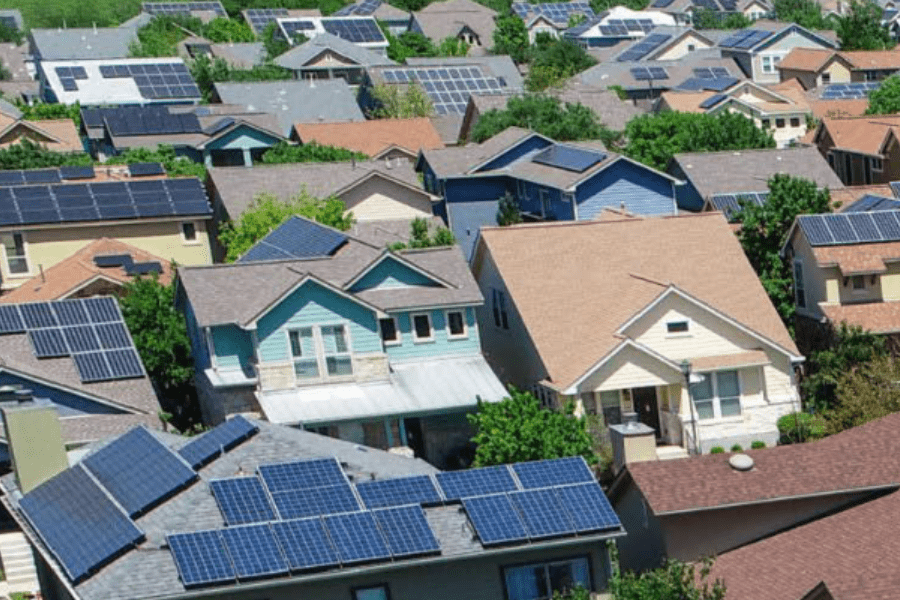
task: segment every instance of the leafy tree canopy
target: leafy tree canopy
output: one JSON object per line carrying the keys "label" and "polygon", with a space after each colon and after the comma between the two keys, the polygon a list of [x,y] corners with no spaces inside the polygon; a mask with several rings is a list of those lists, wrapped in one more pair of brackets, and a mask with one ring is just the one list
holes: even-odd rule
{"label": "leafy tree canopy", "polygon": [[418,85],[410,85],[403,91],[399,86],[377,85],[370,89],[371,96],[374,106],[368,111],[371,118],[389,118],[398,119],[420,117],[430,117],[434,111],[432,102],[423,89]]}
{"label": "leafy tree canopy", "polygon": [[16,107],[21,111],[25,120],[64,119],[72,119],[75,124],[76,128],[80,128],[81,120],[80,111],[80,107],[77,103],[72,105],[58,104],[55,103],[51,104],[37,101],[30,105],[18,100],[15,103]]}
{"label": "leafy tree canopy", "polygon": [[622,572],[618,567],[614,546],[610,551],[614,558],[612,575],[609,582],[609,592],[614,600],[725,600],[726,588],[722,580],[708,581],[713,559],[706,558],[699,564],[699,571],[695,565],[674,560],[667,561],[663,567],[638,574],[631,572]]}
{"label": "leafy tree canopy", "polygon": [[508,55],[517,63],[524,63],[528,60],[529,35],[526,25],[522,19],[515,15],[507,14],[497,19],[493,37],[493,47],[492,52],[497,55]]}
{"label": "leafy tree canopy", "polygon": [[900,411],[900,360],[884,354],[862,363],[857,367],[841,373],[836,386],[836,401],[833,407],[825,412],[828,433],[836,433]]}
{"label": "leafy tree canopy", "polygon": [[177,56],[177,44],[187,37],[189,31],[200,35],[203,25],[200,19],[186,15],[174,14],[176,15],[158,15],[137,31],[137,41],[133,43],[130,49],[131,57],[154,57]]}
{"label": "leafy tree canopy", "polygon": [[212,20],[207,23],[202,25],[200,35],[214,43],[235,43],[252,42],[256,41],[256,37],[253,31],[245,20],[219,17]]}
{"label": "leafy tree canopy", "polygon": [[632,158],[657,169],[664,171],[673,155],[677,153],[768,148],[774,148],[776,144],[771,134],[757,127],[752,120],[738,113],[723,112],[714,114],[667,111],[662,113],[641,115],[633,119],[626,124],[625,137],[628,141],[623,152]]}
{"label": "leafy tree canopy", "polygon": [[19,29],[0,23],[0,42],[5,43],[12,43],[18,45],[22,44],[24,41],[24,34]]}
{"label": "leafy tree canopy", "polygon": [[246,69],[231,68],[226,61],[221,58],[210,59],[208,56],[202,55],[190,63],[189,68],[194,79],[201,91],[204,100],[208,102],[212,100],[214,82],[243,82],[285,80],[293,79],[293,72],[269,62]]}
{"label": "leafy tree canopy", "polygon": [[589,55],[585,49],[569,40],[561,38],[554,38],[542,33],[537,35],[535,43],[529,51],[531,67],[525,83],[528,90],[533,92],[540,91],[556,86],[572,76],[589,68],[597,63],[596,59]]}
{"label": "leafy tree canopy", "polygon": [[344,214],[346,209],[344,203],[336,197],[321,199],[316,198],[303,189],[298,195],[287,201],[281,201],[272,194],[264,193],[257,195],[248,210],[243,213],[238,220],[225,223],[222,227],[218,238],[226,250],[226,262],[232,262],[248,251],[253,245],[292,216],[299,215],[340,230],[347,230],[352,226],[353,218],[352,213]]}
{"label": "leafy tree canopy", "polygon": [[272,22],[260,33],[260,38],[265,47],[267,60],[271,61],[288,51],[291,47],[289,43],[279,34],[279,29],[276,22]]}
{"label": "leafy tree canopy", "polygon": [[891,114],[900,112],[900,76],[892,75],[883,81],[878,89],[874,90],[869,94],[866,114]]}
{"label": "leafy tree canopy", "polygon": [[693,26],[697,29],[742,29],[752,26],[752,21],[741,13],[725,13],[704,8],[694,9],[692,20]]}
{"label": "leafy tree canopy", "polygon": [[832,24],[823,16],[821,6],[816,0],[774,0],[773,7],[778,20],[785,22],[791,22],[796,23],[808,29],[830,29]]}
{"label": "leafy tree canopy", "polygon": [[497,403],[479,402],[477,412],[467,416],[475,431],[472,441],[477,445],[474,466],[484,466],[582,455],[591,464],[598,462],[593,450],[593,441],[586,428],[585,418],[574,417],[572,405],[561,411],[549,410],[541,406],[537,398],[530,393],[518,391],[511,386],[510,396]]}
{"label": "leafy tree canopy", "polygon": [[517,224],[523,222],[523,218],[521,212],[518,201],[508,190],[498,201],[498,210],[496,218],[498,226],[507,226]]}
{"label": "leafy tree canopy", "polygon": [[389,44],[387,51],[389,58],[400,63],[405,63],[408,57],[418,57],[465,56],[468,52],[469,46],[463,40],[453,37],[446,38],[440,44],[436,45],[428,38],[419,32],[405,32],[397,36],[393,35],[386,26],[382,25],[382,30]]}
{"label": "leafy tree canopy", "polygon": [[335,162],[355,160],[368,160],[368,156],[364,154],[345,149],[320,144],[313,142],[300,145],[293,145],[286,142],[280,142],[262,154],[262,163],[269,164],[300,163],[311,162]]}
{"label": "leafy tree canopy", "polygon": [[152,162],[161,163],[170,177],[196,177],[204,181],[206,174],[206,169],[204,165],[195,162],[185,157],[177,156],[173,147],[168,145],[159,145],[156,149],[146,148],[130,148],[121,154],[108,159],[107,164],[127,164],[143,162]]}
{"label": "leafy tree canopy", "polygon": [[872,0],[852,0],[848,11],[845,16],[837,18],[836,31],[841,45],[841,49],[845,51],[860,50],[881,50],[894,48],[895,44],[887,28],[882,25],[882,8]]}
{"label": "leafy tree canopy", "polygon": [[615,134],[602,125],[596,115],[591,109],[580,104],[563,103],[555,97],[541,95],[528,95],[521,97],[510,98],[505,109],[488,111],[481,115],[471,133],[471,140],[480,143],[513,125],[532,130],[558,141],[568,141],[592,139],[601,139],[605,141],[615,138]]}
{"label": "leafy tree canopy", "polygon": [[789,329],[793,331],[793,319],[795,308],[791,265],[779,255],[788,232],[798,215],[831,212],[829,190],[819,190],[815,183],[809,180],[782,174],[777,174],[768,181],[769,195],[765,203],[741,202],[741,208],[734,217],[742,225],[738,236],[747,257],[760,279],[771,300]]}
{"label": "leafy tree canopy", "polygon": [[411,234],[409,243],[399,242],[390,245],[389,248],[394,251],[409,248],[423,248],[449,246],[456,243],[455,238],[450,230],[445,227],[439,227],[431,234],[429,231],[428,221],[422,218],[415,218],[410,225]]}
{"label": "leafy tree canopy", "polygon": [[624,6],[633,10],[638,10],[638,11],[646,9],[650,3],[650,0],[591,0],[590,4],[594,12],[598,14],[604,10],[608,10],[616,6]]}
{"label": "leafy tree canopy", "polygon": [[87,153],[61,153],[52,151],[24,137],[20,142],[0,149],[0,170],[12,170],[46,168],[68,165],[86,166],[92,164],[92,158]]}

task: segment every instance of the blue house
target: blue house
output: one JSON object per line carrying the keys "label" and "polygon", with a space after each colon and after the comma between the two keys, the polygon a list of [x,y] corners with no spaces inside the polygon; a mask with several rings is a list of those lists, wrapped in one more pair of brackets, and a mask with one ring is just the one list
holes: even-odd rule
{"label": "blue house", "polygon": [[470,258],[480,227],[496,225],[499,199],[507,194],[516,200],[525,221],[566,221],[595,219],[605,208],[622,209],[637,215],[676,215],[675,179],[671,176],[609,151],[598,141],[570,143],[558,143],[540,134],[515,127],[511,127],[481,144],[437,150],[422,150],[415,169],[423,173],[426,190],[443,198],[434,210],[447,221],[466,256]]}
{"label": "blue house", "polygon": [[217,424],[233,413],[259,412],[272,422],[297,426],[380,449],[407,446],[433,464],[452,464],[449,459],[466,449],[471,435],[465,416],[481,401],[500,401],[507,393],[482,356],[475,310],[484,300],[458,247],[449,247],[393,252],[296,216],[269,234],[235,263],[202,268],[184,267],[178,271],[177,302],[186,317],[196,365],[196,383],[205,422]]}

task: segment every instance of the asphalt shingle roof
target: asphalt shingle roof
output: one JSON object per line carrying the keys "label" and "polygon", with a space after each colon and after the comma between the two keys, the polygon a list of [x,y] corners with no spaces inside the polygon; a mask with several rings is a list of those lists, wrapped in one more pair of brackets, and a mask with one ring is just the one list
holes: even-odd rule
{"label": "asphalt shingle roof", "polygon": [[[278,65],[291,70],[299,70],[307,67],[312,69],[316,66],[308,64],[323,53],[329,50],[352,61],[356,64],[364,67],[386,65],[396,65],[394,61],[382,55],[328,33],[322,33],[302,44],[277,57],[274,62]],[[334,66],[329,62],[328,67]]]}
{"label": "asphalt shingle roof", "polygon": [[116,59],[129,57],[131,44],[137,39],[136,29],[131,27],[119,27],[115,28],[47,29],[32,29],[29,34],[32,41],[32,50],[36,57],[42,60]]}

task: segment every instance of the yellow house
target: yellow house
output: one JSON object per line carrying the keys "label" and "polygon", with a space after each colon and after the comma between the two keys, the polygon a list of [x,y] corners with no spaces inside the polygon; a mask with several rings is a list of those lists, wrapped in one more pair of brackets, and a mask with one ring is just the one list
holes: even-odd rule
{"label": "yellow house", "polygon": [[900,52],[893,50],[863,51],[839,51],[821,48],[807,48],[797,47],[792,50],[776,65],[782,81],[798,79],[805,89],[809,89],[831,84],[880,81],[896,73],[900,68]]}

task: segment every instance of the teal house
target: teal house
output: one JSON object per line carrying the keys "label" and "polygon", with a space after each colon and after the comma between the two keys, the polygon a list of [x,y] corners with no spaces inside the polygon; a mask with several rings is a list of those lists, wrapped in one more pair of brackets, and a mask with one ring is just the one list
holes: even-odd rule
{"label": "teal house", "polygon": [[186,317],[195,359],[197,386],[205,422],[213,425],[236,413],[257,413],[272,422],[291,425],[377,448],[407,447],[437,466],[448,466],[467,452],[471,435],[465,414],[476,408],[478,401],[500,401],[507,393],[483,357],[475,311],[484,301],[458,246],[393,252],[296,216],[264,238],[235,263],[179,269],[176,301]]}

